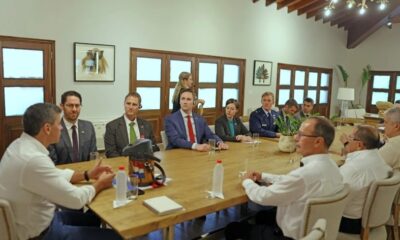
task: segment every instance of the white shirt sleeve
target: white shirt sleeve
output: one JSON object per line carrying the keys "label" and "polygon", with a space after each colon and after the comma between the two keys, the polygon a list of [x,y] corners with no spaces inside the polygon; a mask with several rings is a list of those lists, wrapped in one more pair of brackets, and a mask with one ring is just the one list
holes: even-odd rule
{"label": "white shirt sleeve", "polygon": [[266,173],[262,173],[261,177],[263,181],[269,183],[273,183],[279,181],[282,177],[282,175],[278,175]]}
{"label": "white shirt sleeve", "polygon": [[40,157],[32,158],[24,167],[22,176],[20,180],[21,186],[27,190],[39,195],[56,204],[73,209],[79,209],[90,202],[95,195],[95,188],[91,185],[77,187],[70,183],[70,180],[73,174],[73,170],[61,170],[56,168],[52,162],[48,159]]}
{"label": "white shirt sleeve", "polygon": [[246,193],[251,200],[259,204],[264,205],[271,205],[276,206],[289,204],[297,200],[304,194],[305,190],[305,184],[302,178],[296,176],[288,175],[280,175],[280,180],[269,186],[260,186],[251,180],[249,179],[245,179],[242,184],[245,189]]}

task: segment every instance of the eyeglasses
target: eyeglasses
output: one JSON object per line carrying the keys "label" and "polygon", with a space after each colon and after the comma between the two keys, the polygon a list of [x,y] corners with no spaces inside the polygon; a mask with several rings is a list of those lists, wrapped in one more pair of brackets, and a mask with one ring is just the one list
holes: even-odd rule
{"label": "eyeglasses", "polygon": [[74,108],[79,108],[82,106],[79,104],[66,104],[64,105],[69,108],[73,108],[76,107]]}
{"label": "eyeglasses", "polygon": [[305,134],[299,131],[297,134],[297,135],[299,138],[304,137],[320,137],[322,136],[307,134]]}

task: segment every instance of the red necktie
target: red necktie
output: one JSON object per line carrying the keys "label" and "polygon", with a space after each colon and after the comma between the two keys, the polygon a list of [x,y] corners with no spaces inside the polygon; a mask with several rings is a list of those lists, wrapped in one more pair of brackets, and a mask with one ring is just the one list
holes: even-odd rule
{"label": "red necktie", "polygon": [[76,127],[74,124],[72,127],[72,132],[73,148],[73,157],[72,162],[78,162],[79,160],[79,152],[78,139],[77,134]]}
{"label": "red necktie", "polygon": [[187,123],[188,127],[189,137],[191,143],[195,143],[195,138],[192,124],[190,115],[187,115]]}

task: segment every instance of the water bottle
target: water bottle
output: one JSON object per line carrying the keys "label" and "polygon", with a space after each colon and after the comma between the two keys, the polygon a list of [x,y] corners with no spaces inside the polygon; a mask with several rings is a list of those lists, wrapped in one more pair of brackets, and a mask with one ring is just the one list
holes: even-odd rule
{"label": "water bottle", "polygon": [[212,190],[213,194],[217,195],[218,194],[222,194],[223,192],[223,187],[224,169],[222,164],[222,160],[217,160],[213,171],[213,175]]}
{"label": "water bottle", "polygon": [[125,168],[124,166],[120,166],[118,171],[116,175],[116,201],[126,201],[127,197],[127,176],[125,172]]}

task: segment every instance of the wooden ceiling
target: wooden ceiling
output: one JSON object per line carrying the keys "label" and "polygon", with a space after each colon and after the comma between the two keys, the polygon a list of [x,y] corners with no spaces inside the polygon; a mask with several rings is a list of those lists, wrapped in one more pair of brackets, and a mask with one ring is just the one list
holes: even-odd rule
{"label": "wooden ceiling", "polygon": [[[378,10],[378,4],[369,0],[366,1],[368,7],[367,11],[364,15],[360,15],[357,10],[360,8],[353,7],[352,9],[348,9],[346,5],[346,0],[339,0],[329,17],[324,16],[324,8],[329,5],[330,0],[265,0],[265,6],[268,6],[276,2],[277,9],[287,8],[288,13],[296,11],[298,15],[305,15],[307,19],[312,17],[316,21],[323,21],[323,23],[327,23],[331,26],[336,26],[339,28],[344,28],[347,32],[347,48],[354,48],[381,27],[385,25],[390,20],[394,23],[399,22],[400,10],[400,0],[389,0],[389,4],[384,11]],[[252,0],[253,4],[261,0]],[[361,1],[360,0],[356,0],[357,4]]]}

